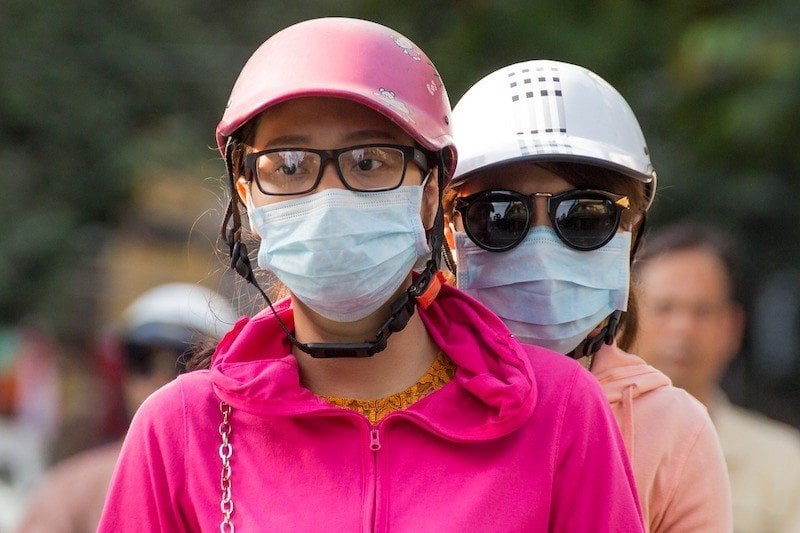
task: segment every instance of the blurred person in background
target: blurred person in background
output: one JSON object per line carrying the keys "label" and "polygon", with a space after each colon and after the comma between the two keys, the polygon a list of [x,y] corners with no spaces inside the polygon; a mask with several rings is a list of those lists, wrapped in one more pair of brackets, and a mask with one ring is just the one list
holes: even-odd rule
{"label": "blurred person in background", "polygon": [[[176,377],[183,369],[186,359],[193,356],[197,347],[217,340],[235,321],[236,315],[225,299],[211,290],[193,284],[171,283],[153,288],[140,295],[124,312],[113,333],[116,339],[123,366],[122,390],[127,414],[131,417],[147,396]],[[119,453],[122,441],[120,440],[82,452],[60,462],[47,472],[32,495],[19,532],[66,533],[93,532],[97,529],[107,490]]]}
{"label": "blurred person in background", "polygon": [[704,407],[684,391],[673,387],[665,375],[627,351],[636,335],[637,313],[633,294],[629,294],[630,266],[656,187],[656,176],[639,123],[623,97],[599,76],[579,66],[556,61],[536,60],[511,65],[488,75],[471,87],[453,109],[454,135],[460,158],[448,196],[451,244],[458,286],[496,312],[520,341],[548,348],[582,361],[599,382],[618,421],[632,463],[646,526],[649,531],[730,531],[730,495],[724,462],[714,428]]}
{"label": "blurred person in background", "polygon": [[635,290],[639,291],[640,325],[634,349],[649,362],[667,374],[676,386],[684,388],[707,406],[717,430],[728,467],[733,499],[734,531],[739,532],[800,532],[800,434],[792,427],[772,420],[760,414],[733,405],[719,385],[731,360],[739,353],[745,329],[745,312],[739,293],[738,253],[732,236],[708,226],[683,221],[649,236],[634,266]]}
{"label": "blurred person in background", "polygon": [[58,358],[61,348],[48,332],[33,322],[0,329],[0,532],[12,530],[20,518],[25,499],[45,469],[47,452],[55,436],[59,415]]}

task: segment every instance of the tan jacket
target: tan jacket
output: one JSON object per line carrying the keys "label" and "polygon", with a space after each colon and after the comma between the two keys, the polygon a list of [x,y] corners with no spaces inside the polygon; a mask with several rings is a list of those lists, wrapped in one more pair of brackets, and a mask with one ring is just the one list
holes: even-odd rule
{"label": "tan jacket", "polygon": [[760,414],[735,406],[721,392],[716,396],[712,409],[712,417],[716,426],[728,466],[733,498],[734,528],[737,533],[788,533],[800,532],[800,433],[790,426],[772,420]]}
{"label": "tan jacket", "polygon": [[614,346],[604,345],[595,356],[591,371],[600,382],[619,424],[632,464],[646,528],[651,532],[731,532],[732,528],[731,497],[725,463],[714,427],[704,405],[683,390],[672,386],[668,377],[636,356],[627,353]]}
{"label": "tan jacket", "polygon": [[32,495],[25,517],[19,529],[19,533],[94,533],[97,529],[109,484],[120,452],[121,441],[91,449],[64,460],[48,471]]}

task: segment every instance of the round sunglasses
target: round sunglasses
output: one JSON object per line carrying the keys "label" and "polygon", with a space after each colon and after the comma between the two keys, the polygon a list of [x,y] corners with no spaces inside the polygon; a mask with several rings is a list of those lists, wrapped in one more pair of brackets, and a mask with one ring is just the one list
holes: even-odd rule
{"label": "round sunglasses", "polygon": [[489,190],[456,199],[455,208],[461,215],[466,234],[476,245],[490,252],[502,252],[512,249],[522,242],[530,229],[534,206],[534,197],[547,197],[547,213],[558,237],[568,246],[574,249],[585,251],[597,249],[607,244],[618,230],[622,211],[629,208],[630,203],[628,197],[603,191],[587,189],[576,189],[557,194],[537,193],[527,195],[508,190]]}

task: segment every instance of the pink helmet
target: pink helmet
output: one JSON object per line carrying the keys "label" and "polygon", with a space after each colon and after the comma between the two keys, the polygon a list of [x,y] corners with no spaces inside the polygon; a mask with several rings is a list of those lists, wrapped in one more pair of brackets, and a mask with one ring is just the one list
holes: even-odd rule
{"label": "pink helmet", "polygon": [[452,175],[456,161],[450,122],[450,103],[440,77],[432,63],[420,49],[404,36],[384,26],[363,20],[344,18],[321,18],[295,24],[272,36],[255,51],[242,70],[232,90],[228,104],[216,131],[218,147],[224,158],[226,139],[249,120],[267,108],[290,99],[307,96],[324,96],[345,98],[372,108],[397,124],[425,148],[437,152],[443,150],[447,153],[448,175]]}

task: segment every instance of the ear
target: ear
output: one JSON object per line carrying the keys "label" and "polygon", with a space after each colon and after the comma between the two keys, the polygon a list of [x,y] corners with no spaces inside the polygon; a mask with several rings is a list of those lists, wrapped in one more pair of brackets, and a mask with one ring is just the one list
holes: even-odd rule
{"label": "ear", "polygon": [[631,257],[636,253],[637,249],[641,247],[641,243],[644,237],[642,233],[644,229],[643,223],[644,221],[644,213],[639,212],[631,216],[628,226],[626,229],[632,233],[631,246]]}
{"label": "ear", "polygon": [[432,169],[426,183],[423,192],[422,204],[420,213],[423,225],[426,231],[431,229],[434,224],[437,211],[440,203],[439,196],[438,173],[438,167]]}
{"label": "ear", "polygon": [[644,213],[638,212],[631,215],[628,219],[623,218],[623,222],[622,225],[625,230],[635,233],[642,231],[640,226],[644,217]]}
{"label": "ear", "polygon": [[728,351],[731,354],[729,360],[733,359],[740,351],[746,326],[746,314],[743,306],[738,303],[733,303],[730,313],[729,337],[728,341],[731,345]]}
{"label": "ear", "polygon": [[247,181],[244,176],[239,176],[236,181],[236,190],[240,199],[245,206],[250,205],[248,198],[250,194],[250,186],[251,182]]}

